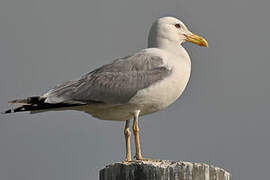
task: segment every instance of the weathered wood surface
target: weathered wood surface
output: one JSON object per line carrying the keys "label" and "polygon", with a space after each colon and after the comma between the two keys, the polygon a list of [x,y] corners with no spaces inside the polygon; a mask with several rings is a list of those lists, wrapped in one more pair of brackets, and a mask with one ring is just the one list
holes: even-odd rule
{"label": "weathered wood surface", "polygon": [[161,160],[159,161],[141,161],[123,162],[119,162],[108,165],[100,171],[100,180],[230,180],[230,174],[223,169],[213,166],[201,163],[194,163],[179,161],[175,161]]}

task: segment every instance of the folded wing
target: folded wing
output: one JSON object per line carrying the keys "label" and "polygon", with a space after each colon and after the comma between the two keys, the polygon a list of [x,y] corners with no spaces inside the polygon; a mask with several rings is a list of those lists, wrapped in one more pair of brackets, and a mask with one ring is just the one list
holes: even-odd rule
{"label": "folded wing", "polygon": [[165,66],[161,57],[141,53],[115,60],[113,63],[105,65],[91,72],[84,75],[80,79],[66,82],[57,86],[44,95],[46,98],[45,103],[71,103],[86,104],[94,102],[100,102],[118,104],[126,103],[135,95],[137,91],[146,88],[159,81],[165,78],[169,75],[171,71]]}

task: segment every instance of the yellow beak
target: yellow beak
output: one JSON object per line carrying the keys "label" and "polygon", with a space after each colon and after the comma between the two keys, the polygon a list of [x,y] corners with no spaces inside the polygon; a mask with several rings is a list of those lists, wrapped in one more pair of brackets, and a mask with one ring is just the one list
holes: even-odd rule
{"label": "yellow beak", "polygon": [[186,41],[188,41],[198,45],[201,46],[207,47],[208,45],[207,40],[202,37],[198,35],[194,34],[189,34],[184,36],[186,36]]}

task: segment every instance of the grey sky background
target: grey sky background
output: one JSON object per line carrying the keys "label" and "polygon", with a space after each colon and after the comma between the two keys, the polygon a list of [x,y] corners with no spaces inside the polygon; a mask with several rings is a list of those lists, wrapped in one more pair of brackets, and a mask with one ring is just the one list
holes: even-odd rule
{"label": "grey sky background", "polygon": [[[154,20],[159,17],[170,15],[180,18],[193,32],[203,35],[209,41],[209,48],[201,48],[192,44],[185,44],[192,60],[192,75],[188,87],[179,100],[164,111],[143,117],[140,121],[143,155],[150,158],[181,160],[210,163],[226,169],[231,172],[234,180],[269,179],[270,143],[270,108],[270,57],[269,53],[270,31],[270,0],[189,0],[184,2],[176,0],[91,0],[0,0],[0,109],[4,111],[8,106],[6,102],[12,99],[41,94],[61,82],[75,78],[116,58],[128,55],[146,47],[149,28]],[[63,112],[50,112],[32,115],[24,112],[0,117],[0,180],[90,180],[98,179],[98,170],[106,164],[124,159],[124,143],[123,130],[124,122],[101,121],[81,112],[67,111]]]}

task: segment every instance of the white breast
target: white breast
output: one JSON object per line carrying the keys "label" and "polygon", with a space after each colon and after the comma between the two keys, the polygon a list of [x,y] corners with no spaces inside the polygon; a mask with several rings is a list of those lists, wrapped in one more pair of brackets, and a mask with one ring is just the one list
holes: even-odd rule
{"label": "white breast", "polygon": [[169,55],[164,58],[164,62],[168,68],[172,69],[172,73],[164,79],[145,89],[138,91],[136,95],[128,102],[137,105],[141,112],[141,115],[148,114],[163,109],[171,104],[179,98],[186,86],[188,82],[190,75],[191,69],[191,65],[189,57],[184,59],[178,56]]}

